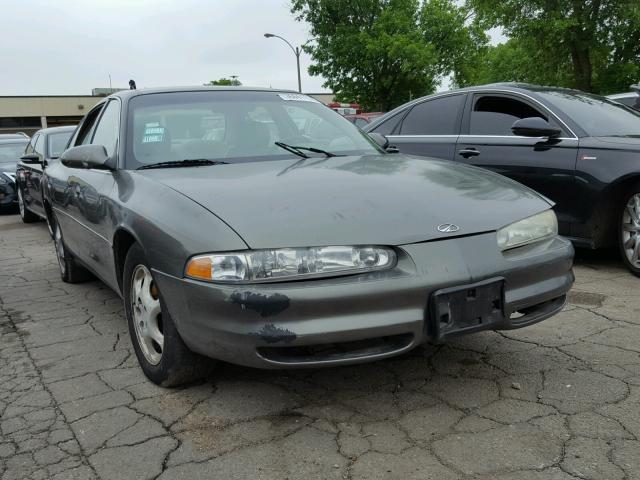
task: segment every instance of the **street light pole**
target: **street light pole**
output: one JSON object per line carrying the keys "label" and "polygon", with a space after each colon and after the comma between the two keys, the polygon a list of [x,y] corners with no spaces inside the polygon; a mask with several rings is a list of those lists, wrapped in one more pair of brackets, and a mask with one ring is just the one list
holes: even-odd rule
{"label": "street light pole", "polygon": [[291,49],[296,57],[297,72],[298,84],[298,92],[302,93],[301,83],[300,60],[300,55],[302,51],[300,47],[293,47],[290,42],[289,42],[284,38],[280,36],[269,33],[265,33],[264,36],[266,38],[271,38],[273,37],[278,38],[285,42]]}

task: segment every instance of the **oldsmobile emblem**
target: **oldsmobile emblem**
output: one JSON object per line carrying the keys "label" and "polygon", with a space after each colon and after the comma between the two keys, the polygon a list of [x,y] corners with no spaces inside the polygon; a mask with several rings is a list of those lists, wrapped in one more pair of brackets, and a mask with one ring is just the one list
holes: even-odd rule
{"label": "oldsmobile emblem", "polygon": [[453,233],[459,231],[459,226],[458,226],[454,224],[442,224],[437,227],[437,228],[439,232],[446,233]]}

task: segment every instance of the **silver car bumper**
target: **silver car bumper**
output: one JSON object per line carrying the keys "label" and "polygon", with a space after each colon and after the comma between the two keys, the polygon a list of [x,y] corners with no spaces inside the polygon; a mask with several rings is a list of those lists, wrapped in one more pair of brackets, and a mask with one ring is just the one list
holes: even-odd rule
{"label": "silver car bumper", "polygon": [[[567,239],[555,238],[503,253],[498,250],[494,232],[479,235],[400,246],[398,265],[392,270],[361,275],[311,281],[244,285],[219,285],[173,277],[158,271],[153,271],[168,309],[183,339],[192,350],[208,356],[233,363],[262,368],[286,368],[358,363],[397,355],[413,348],[428,340],[441,342],[452,336],[490,329],[520,328],[546,319],[561,310],[574,280],[572,269],[574,251]],[[460,328],[445,328],[435,316],[434,304],[448,288],[482,293],[486,283],[502,286],[502,316],[496,321],[481,316],[476,323],[472,318]]]}

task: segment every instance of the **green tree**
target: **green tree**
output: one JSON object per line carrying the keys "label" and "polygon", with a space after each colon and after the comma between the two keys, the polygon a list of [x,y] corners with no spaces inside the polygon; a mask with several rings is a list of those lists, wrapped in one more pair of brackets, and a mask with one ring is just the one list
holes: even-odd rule
{"label": "green tree", "polygon": [[487,47],[475,63],[475,68],[471,69],[469,80],[470,84],[483,84],[499,82],[522,82],[547,85],[571,85],[571,76],[567,73],[566,66],[556,62],[546,62],[544,53],[539,52],[525,40],[517,39],[510,39],[506,42],[495,46]]}
{"label": "green tree", "polygon": [[310,75],[322,75],[326,80],[324,86],[332,89],[339,101],[357,101],[367,110],[389,110],[411,98],[432,93],[445,75],[454,72],[454,77],[464,78],[463,69],[453,69],[456,59],[461,57],[463,49],[471,49],[474,40],[468,33],[469,41],[459,42],[459,37],[466,36],[465,13],[460,11],[453,0],[428,0],[421,4],[418,0],[293,0],[292,11],[298,20],[308,22],[313,42],[305,46],[304,50],[311,55],[313,62],[309,69]]}
{"label": "green tree", "polygon": [[624,90],[640,76],[640,3],[636,0],[467,0],[467,5],[475,11],[477,24],[483,28],[501,27],[510,40],[505,46],[489,49],[482,68],[485,76],[490,65],[499,70],[491,72],[494,77],[517,77],[521,80],[572,87],[587,91],[603,93]]}
{"label": "green tree", "polygon": [[237,78],[233,77],[231,79],[224,77],[222,79],[216,80],[209,81],[209,82],[204,84],[204,86],[241,86],[242,84]]}

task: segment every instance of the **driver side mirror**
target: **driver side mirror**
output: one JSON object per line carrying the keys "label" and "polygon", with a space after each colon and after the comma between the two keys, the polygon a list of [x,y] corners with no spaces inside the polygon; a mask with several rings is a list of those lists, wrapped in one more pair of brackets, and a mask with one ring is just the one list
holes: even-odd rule
{"label": "driver side mirror", "polygon": [[545,137],[552,138],[560,136],[562,132],[560,129],[551,125],[545,120],[539,117],[528,117],[515,121],[511,128],[514,135],[530,137]]}
{"label": "driver side mirror", "polygon": [[395,147],[389,145],[389,140],[383,135],[379,133],[374,132],[368,134],[371,139],[379,146],[388,153],[399,153],[399,150]]}
{"label": "driver side mirror", "polygon": [[37,154],[33,153],[29,154],[26,154],[20,157],[20,159],[23,163],[28,164],[35,164],[40,163],[40,158]]}
{"label": "driver side mirror", "polygon": [[63,153],[60,159],[63,165],[72,168],[95,169],[102,169],[111,170],[115,169],[115,165],[113,159],[107,155],[105,147],[101,145],[90,145],[82,145],[70,148]]}

